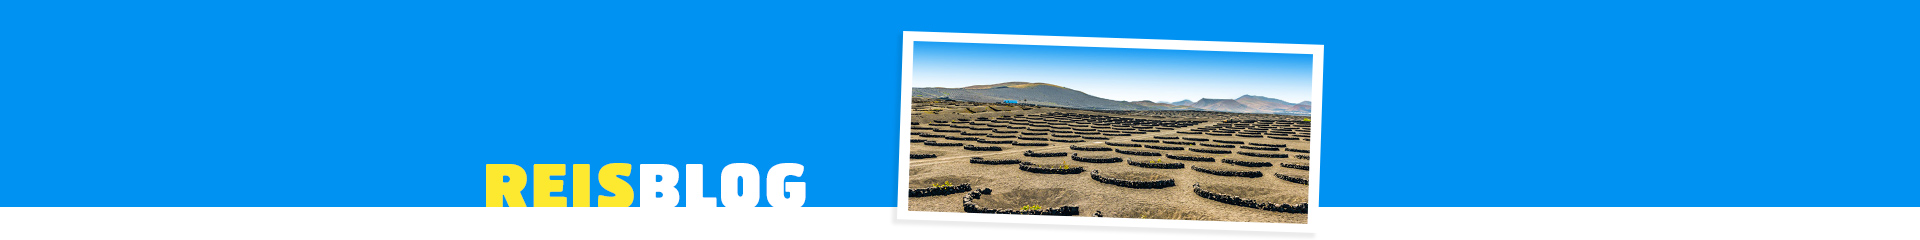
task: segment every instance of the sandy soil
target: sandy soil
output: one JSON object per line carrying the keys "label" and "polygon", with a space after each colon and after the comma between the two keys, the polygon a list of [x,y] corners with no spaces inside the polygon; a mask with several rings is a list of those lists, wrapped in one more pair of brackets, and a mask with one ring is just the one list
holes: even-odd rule
{"label": "sandy soil", "polygon": [[[1103,152],[1069,150],[1068,145],[1103,146],[1120,150],[1145,151],[1259,162],[1309,164],[1309,160],[1296,158],[1264,158],[1233,154],[1212,154],[1181,150],[1159,150],[1142,147],[1106,146],[1103,142],[1110,142],[1292,155],[1286,148],[1306,149],[1310,146],[1306,140],[1284,140],[1260,137],[1223,136],[1177,133],[1205,130],[1211,133],[1234,131],[1243,134],[1281,135],[1306,134],[1304,123],[1275,122],[1261,123],[1228,123],[1215,119],[1249,119],[1243,115],[1210,116],[1206,114],[1180,113],[1153,116],[1043,107],[1007,107],[1003,105],[990,108],[1013,110],[946,114],[917,114],[913,116],[914,126],[968,132],[985,132],[970,128],[986,127],[1001,131],[1040,132],[1036,129],[1084,132],[1100,125],[1062,115],[1073,114],[1167,121],[1208,121],[1197,125],[1128,136],[1104,136],[1112,139],[1070,143],[1049,142],[1049,146],[1016,146],[1009,144],[991,144],[915,136],[910,138],[947,142],[962,142],[978,146],[1001,146],[1005,151],[968,151],[959,146],[941,147],[911,144],[911,153],[938,154],[936,158],[914,159],[909,166],[909,189],[939,184],[971,184],[974,189],[991,188],[995,192],[976,202],[1008,208],[1035,205],[1046,207],[1079,206],[1083,216],[1092,216],[1097,211],[1106,216],[1170,219],[1254,222],[1307,223],[1307,214],[1281,213],[1227,204],[1199,197],[1193,191],[1193,184],[1203,184],[1211,190],[1262,201],[1286,204],[1305,203],[1307,186],[1282,180],[1271,175],[1278,174],[1305,177],[1308,171],[1277,166],[1247,167],[1218,162],[1201,162]],[[1126,163],[1091,163],[1074,161],[1067,157],[1026,157],[1021,154],[1027,151],[1078,153],[1082,156],[1112,156],[1135,160],[1185,163],[1188,167],[1179,169],[1156,169],[1133,166]],[[1169,177],[1176,181],[1176,186],[1157,189],[1136,189],[1101,183],[1090,178],[1093,170],[1114,174]],[[973,157],[992,159],[1017,159],[1038,164],[1063,164],[1086,168],[1086,172],[1075,174],[1044,174],[1021,171],[1017,164],[999,165],[972,164],[967,161]],[[1280,151],[1132,142],[1131,139],[1152,139],[1156,136],[1173,136],[1205,139],[1209,141],[1178,140],[1217,145],[1228,145],[1214,140],[1241,141],[1237,146],[1256,144],[1284,144]],[[909,198],[908,207],[911,211],[962,212],[961,199],[965,194]],[[983,109],[971,105],[999,105],[961,102],[916,103],[915,109]],[[1194,171],[1193,166],[1222,170],[1259,171],[1265,175],[1257,178],[1215,175]],[[999,118],[1007,123],[979,121],[978,125],[956,119]],[[1022,126],[1012,119],[1053,125],[1049,127]],[[913,130],[912,132],[956,136],[960,133]],[[936,121],[946,121],[951,126],[929,126]],[[1009,138],[986,138],[992,140],[1036,141]],[[1013,134],[1023,138],[1037,136]],[[1005,127],[990,127],[985,124],[1000,125]]]}

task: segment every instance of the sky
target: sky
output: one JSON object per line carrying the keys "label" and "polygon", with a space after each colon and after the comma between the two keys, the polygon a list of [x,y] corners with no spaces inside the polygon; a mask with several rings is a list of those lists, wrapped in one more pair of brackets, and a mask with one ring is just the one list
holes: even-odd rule
{"label": "sky", "polygon": [[1091,95],[1113,100],[1130,101],[1146,100],[1168,102],[1206,98],[1231,99],[1246,95],[1264,96],[1295,103],[1311,99],[1311,78],[1312,56],[1307,54],[1263,53],[1018,45],[934,42],[915,42],[913,53],[913,87],[942,87],[953,88],[1007,82],[1028,82],[1049,83],[1081,91]]}

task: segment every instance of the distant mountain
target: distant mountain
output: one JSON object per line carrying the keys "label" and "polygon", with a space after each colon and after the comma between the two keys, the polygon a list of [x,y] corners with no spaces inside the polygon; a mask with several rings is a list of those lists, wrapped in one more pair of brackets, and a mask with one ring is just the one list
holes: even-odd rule
{"label": "distant mountain", "polygon": [[1311,112],[1311,102],[1292,103],[1281,100],[1259,96],[1245,95],[1235,99],[1202,99],[1198,101],[1184,100],[1168,103],[1142,100],[1130,102],[1111,100],[1090,95],[1080,91],[1052,84],[1024,82],[1008,82],[996,84],[978,85],[957,88],[913,88],[914,97],[945,98],[964,101],[985,102],[1000,102],[1012,100],[1028,104],[1085,109],[1118,110],[1205,110],[1227,112],[1254,113],[1288,113],[1295,114]]}
{"label": "distant mountain", "polygon": [[1288,105],[1294,105],[1298,103],[1288,102],[1283,100],[1265,97],[1261,96],[1249,95],[1244,95],[1239,98],[1235,99],[1244,102],[1250,100],[1258,100],[1262,101],[1275,102]]}
{"label": "distant mountain", "polygon": [[1256,112],[1256,110],[1232,99],[1208,99],[1204,98],[1194,103],[1189,106],[1208,110],[1228,112]]}
{"label": "distant mountain", "polygon": [[1286,102],[1281,100],[1264,97],[1249,95],[1244,95],[1239,98],[1233,100],[1257,111],[1270,111],[1290,109],[1294,104]]}
{"label": "distant mountain", "polygon": [[1203,99],[1198,102],[1194,102],[1188,106],[1215,111],[1233,112],[1254,113],[1285,113],[1302,114],[1311,112],[1311,102],[1305,101],[1298,103],[1292,103],[1282,100],[1259,96],[1249,95],[1244,95],[1239,98],[1233,99]]}
{"label": "distant mountain", "polygon": [[1196,108],[1184,106],[1181,106],[1164,103],[1141,100],[1143,101],[1128,102],[1134,104],[1148,107],[1153,108],[1163,109],[1178,110],[1201,110]]}
{"label": "distant mountain", "polygon": [[963,89],[973,89],[977,90],[984,89],[989,89],[1005,87],[1010,87],[1025,88],[1034,86],[1043,85],[1058,87],[1060,86],[1042,83],[1017,82],[1008,82],[1004,83],[984,85],[977,85],[960,88]]}
{"label": "distant mountain", "polygon": [[913,94],[918,97],[948,98],[957,100],[981,102],[999,102],[1007,100],[1015,100],[1023,103],[1039,105],[1087,109],[1120,110],[1180,110],[1174,106],[1145,105],[1133,103],[1111,100],[1093,96],[1079,91],[1047,83],[1009,82],[997,84],[980,85],[958,88],[913,88]]}
{"label": "distant mountain", "polygon": [[1302,101],[1302,102],[1293,106],[1289,111],[1300,112],[1312,112],[1312,101]]}

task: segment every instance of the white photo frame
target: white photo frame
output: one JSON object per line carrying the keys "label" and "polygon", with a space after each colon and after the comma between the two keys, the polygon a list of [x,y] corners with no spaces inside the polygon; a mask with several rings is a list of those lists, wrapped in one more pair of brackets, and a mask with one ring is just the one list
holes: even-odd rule
{"label": "white photo frame", "polygon": [[1321,157],[1322,128],[1324,124],[1325,103],[1322,99],[1323,45],[1264,43],[1075,37],[926,32],[903,32],[901,105],[898,137],[899,185],[897,196],[896,219],[905,220],[961,221],[974,222],[1134,227],[1283,232],[1313,232],[1311,220],[1306,224],[1152,219],[1114,218],[1072,216],[1049,216],[908,211],[909,198],[906,189],[911,160],[908,156],[910,145],[908,141],[913,80],[914,42],[940,42],[1114,48],[1241,52],[1299,54],[1312,54],[1312,101],[1314,105],[1310,115],[1312,121],[1309,160],[1313,169],[1308,171],[1309,180],[1307,201],[1309,212],[1318,212]]}

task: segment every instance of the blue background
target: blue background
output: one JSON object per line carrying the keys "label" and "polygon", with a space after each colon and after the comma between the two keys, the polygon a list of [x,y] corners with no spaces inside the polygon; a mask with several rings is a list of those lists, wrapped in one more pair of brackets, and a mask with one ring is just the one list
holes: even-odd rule
{"label": "blue background", "polygon": [[[0,8],[0,179],[0,206],[481,206],[483,163],[707,163],[709,179],[726,163],[752,163],[764,170],[779,162],[805,163],[810,206],[894,206],[900,31],[919,31],[1319,44],[1326,46],[1326,123],[1322,161],[1323,207],[1500,206],[1920,206],[1913,187],[1913,96],[1917,85],[1912,6],[1873,3],[1667,2],[1543,3],[1539,2],[1321,3],[940,2],[699,4],[582,2],[530,4],[495,1],[394,2],[298,1],[165,2],[10,1]],[[762,144],[704,135],[768,132],[769,121],[818,133],[785,141],[809,146],[762,146],[754,152],[723,151],[734,145]],[[715,145],[666,145],[681,138]]]}

